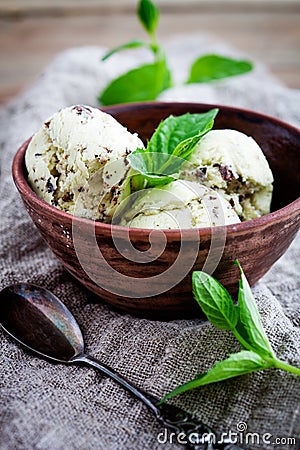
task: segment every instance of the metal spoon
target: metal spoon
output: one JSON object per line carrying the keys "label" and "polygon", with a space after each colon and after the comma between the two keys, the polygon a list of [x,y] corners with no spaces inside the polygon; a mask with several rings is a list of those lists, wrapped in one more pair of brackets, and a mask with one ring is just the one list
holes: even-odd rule
{"label": "metal spoon", "polygon": [[[161,424],[180,436],[179,443],[183,443],[192,449],[221,449],[225,450],[241,448],[234,445],[229,441],[215,444],[210,441],[212,436],[216,436],[211,429],[190,414],[172,405],[164,404],[158,404],[159,400],[153,396],[146,393],[136,387],[109,367],[84,352],[84,343],[81,331],[74,317],[62,302],[53,294],[44,288],[30,284],[22,283],[6,287],[0,293],[0,324],[5,331],[20,343],[41,356],[56,362],[71,364],[72,363],[84,363],[94,367],[114,380],[143,402],[154,414]],[[185,435],[185,442],[182,441]]]}

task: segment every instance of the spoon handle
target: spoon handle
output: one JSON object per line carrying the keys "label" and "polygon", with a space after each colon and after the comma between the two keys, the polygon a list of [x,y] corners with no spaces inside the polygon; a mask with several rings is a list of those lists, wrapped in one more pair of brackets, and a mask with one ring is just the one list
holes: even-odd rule
{"label": "spoon handle", "polygon": [[112,369],[90,355],[83,354],[74,358],[74,362],[83,362],[101,371],[142,401],[149,409],[151,409],[159,422],[178,436],[178,443],[183,444],[192,449],[197,450],[244,450],[237,446],[229,439],[218,442],[217,436],[212,430],[193,415],[175,406],[164,403],[159,405],[159,399],[133,386],[129,381],[122,377]]}
{"label": "spoon handle", "polygon": [[111,368],[107,366],[95,358],[87,354],[83,354],[75,358],[76,363],[78,361],[83,362],[99,370],[106,375],[111,378],[131,393],[138,398],[156,414],[158,413],[158,409],[155,404],[159,400],[145,393],[141,390],[132,385],[131,383],[121,376]]}

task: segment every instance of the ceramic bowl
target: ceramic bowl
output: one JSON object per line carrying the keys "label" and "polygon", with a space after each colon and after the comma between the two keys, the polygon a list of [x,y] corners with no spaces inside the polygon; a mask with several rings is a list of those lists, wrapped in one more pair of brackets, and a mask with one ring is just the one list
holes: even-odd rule
{"label": "ceramic bowl", "polygon": [[155,103],[124,104],[102,109],[112,115],[132,132],[137,132],[142,139],[147,140],[161,120],[170,115],[205,112],[213,107],[220,108],[213,128],[229,128],[238,130],[251,136],[258,142],[266,156],[274,175],[274,190],[271,213],[259,218],[224,227],[181,230],[162,230],[131,229],[97,222],[73,216],[47,204],[35,194],[28,184],[24,158],[29,139],[18,150],[13,163],[13,177],[24,204],[38,230],[48,246],[69,272],[87,288],[111,305],[128,313],[163,319],[199,315],[199,308],[193,298],[191,290],[191,273],[195,270],[207,269],[232,293],[236,292],[239,274],[233,260],[239,260],[251,285],[255,284],[285,252],[293,240],[299,227],[300,211],[299,187],[300,183],[300,131],[292,126],[279,120],[254,112],[231,107],[191,103]]}

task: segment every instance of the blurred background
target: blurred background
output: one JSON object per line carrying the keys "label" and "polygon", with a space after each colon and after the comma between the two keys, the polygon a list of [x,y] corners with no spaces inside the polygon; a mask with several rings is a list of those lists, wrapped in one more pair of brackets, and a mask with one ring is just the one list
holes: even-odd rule
{"label": "blurred background", "polygon": [[[0,103],[4,103],[34,80],[56,53],[70,47],[86,45],[98,45],[110,48],[135,38],[145,38],[145,34],[136,16],[137,0],[0,0]],[[288,86],[294,88],[300,88],[300,0],[153,0],[160,7],[161,15],[157,37],[163,42],[178,34],[199,32],[213,35],[247,54],[251,57],[266,64],[270,70]]]}

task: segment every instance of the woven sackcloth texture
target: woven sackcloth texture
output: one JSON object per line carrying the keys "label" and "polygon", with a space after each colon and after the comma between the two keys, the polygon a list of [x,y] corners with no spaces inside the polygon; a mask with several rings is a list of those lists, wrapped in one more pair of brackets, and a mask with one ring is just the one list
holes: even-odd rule
{"label": "woven sackcloth texture", "polygon": [[[44,120],[57,110],[68,105],[81,103],[97,106],[97,95],[111,78],[149,57],[141,51],[116,55],[104,64],[99,61],[104,49],[96,47],[69,49],[59,55],[45,70],[33,85],[3,108],[0,114],[1,169],[0,226],[0,276],[1,288],[13,282],[26,281],[45,286],[54,292],[71,310],[81,326],[85,339],[87,352],[113,367],[138,386],[159,397],[201,372],[211,367],[215,361],[225,358],[228,354],[239,350],[239,344],[230,333],[219,330],[199,318],[166,322],[152,321],[118,313],[102,302],[95,303],[94,297],[69,275],[42,241],[22,204],[11,177],[11,165],[13,156],[20,144],[40,127]],[[0,450],[90,450],[94,449],[129,450],[179,449],[183,447],[176,442],[163,444],[158,441],[158,434],[163,431],[150,412],[139,402],[110,380],[90,368],[72,365],[53,364],[25,352],[1,331],[0,336]],[[300,437],[300,382],[296,376],[276,369],[256,373],[206,387],[177,397],[172,402],[194,413],[218,432],[236,431],[241,421],[246,424],[248,432],[271,435],[270,443],[253,443],[245,448],[258,449],[296,449],[297,445],[274,445],[276,437]],[[262,64],[258,64],[252,73],[209,85],[179,87],[178,83],[186,77],[189,64],[198,54],[218,52],[229,55],[239,55],[236,51],[209,37],[197,35],[177,38],[166,44],[167,54],[178,85],[161,95],[162,100],[192,101],[235,105],[267,113],[300,127],[300,91],[288,89],[268,73]],[[299,296],[300,288],[299,271],[299,238],[260,282],[253,289],[266,331],[279,357],[294,365],[300,365]]]}

